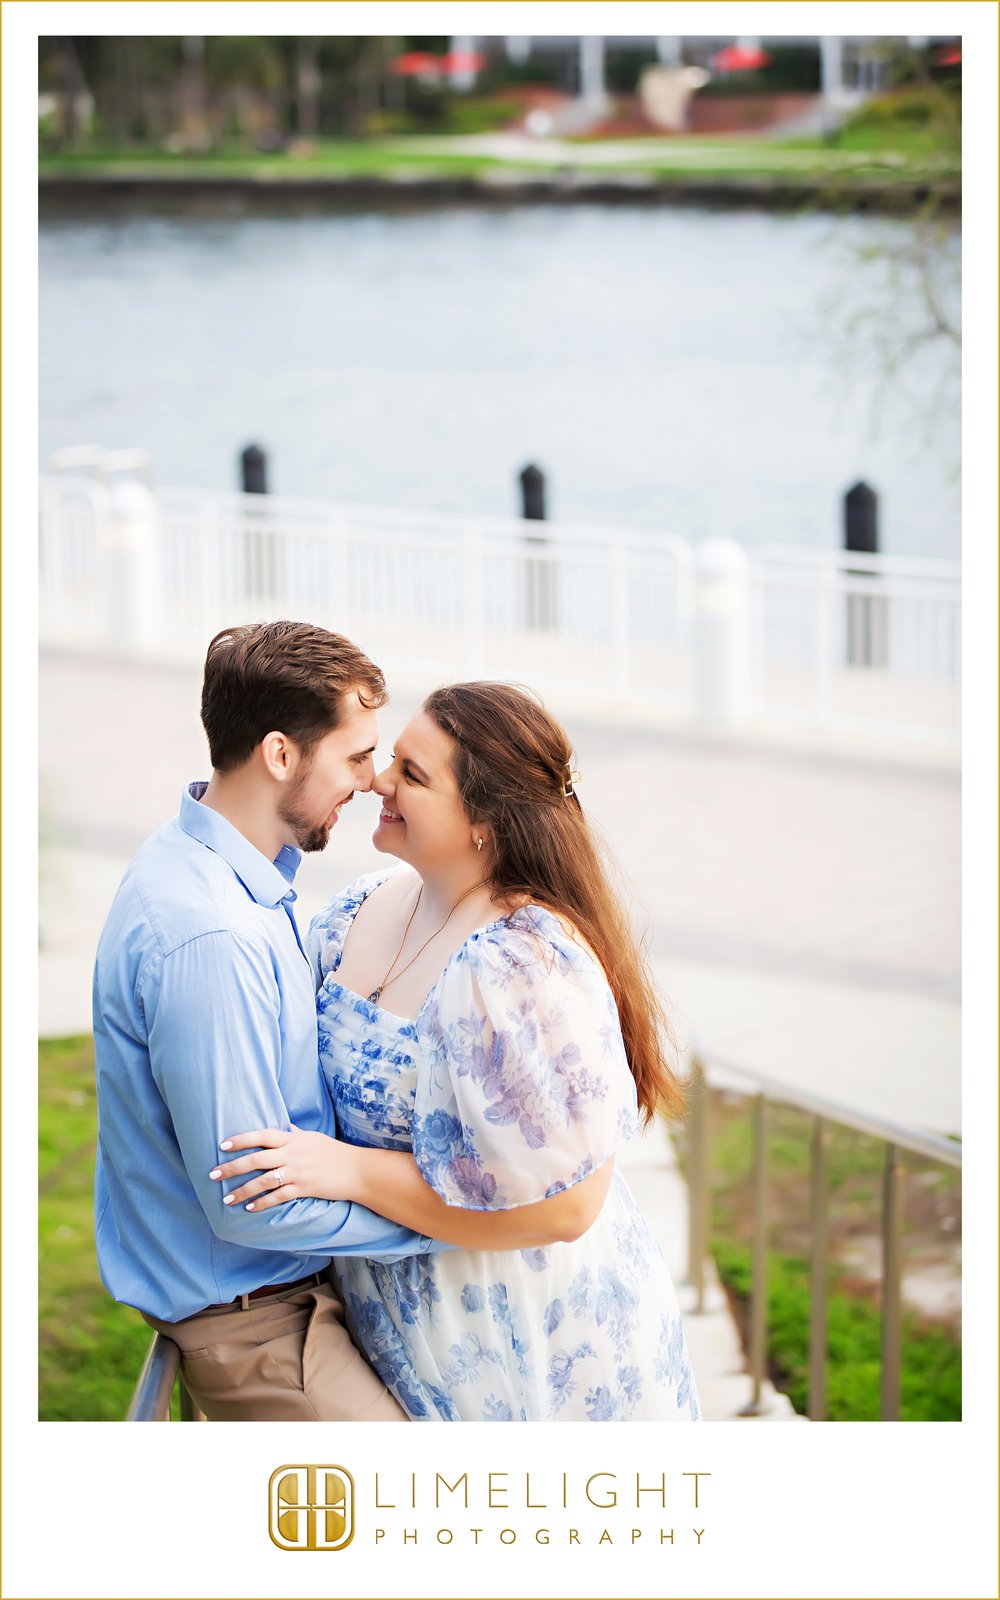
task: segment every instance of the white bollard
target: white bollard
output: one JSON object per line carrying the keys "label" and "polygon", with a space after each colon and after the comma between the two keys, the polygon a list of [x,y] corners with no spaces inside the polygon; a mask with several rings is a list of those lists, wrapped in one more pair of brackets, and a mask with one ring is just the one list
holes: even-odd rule
{"label": "white bollard", "polygon": [[710,724],[732,725],[747,720],[751,706],[751,606],[750,561],[743,547],[728,539],[714,538],[702,542],[697,549],[696,572],[697,707],[700,720]]}
{"label": "white bollard", "polygon": [[137,480],[125,480],[115,485],[111,492],[111,510],[109,536],[106,548],[106,631],[108,644],[127,653],[148,651],[160,644],[162,633],[162,561],[156,504],[152,491]]}

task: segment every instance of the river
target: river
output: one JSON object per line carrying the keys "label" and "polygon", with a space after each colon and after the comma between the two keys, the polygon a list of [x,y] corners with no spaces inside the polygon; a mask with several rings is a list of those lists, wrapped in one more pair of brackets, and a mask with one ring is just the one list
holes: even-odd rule
{"label": "river", "polygon": [[[40,222],[40,457],[43,465],[58,447],[86,443],[150,451],[155,483],[235,488],[238,451],[251,440],[267,449],[273,492],[369,503],[505,514],[517,512],[516,473],[530,460],[547,471],[551,517],[659,529],[693,539],[724,534],[749,545],[773,541],[819,546],[840,543],[841,494],[861,477],[880,493],[881,547],[892,554],[956,557],[960,554],[959,429],[956,366],[947,340],[938,337],[893,372],[901,342],[926,320],[908,261],[908,225],[872,218],[609,207],[376,211],[180,210],[138,204],[107,210],[62,209],[49,202]],[[958,235],[941,246],[948,279],[957,282]]]}

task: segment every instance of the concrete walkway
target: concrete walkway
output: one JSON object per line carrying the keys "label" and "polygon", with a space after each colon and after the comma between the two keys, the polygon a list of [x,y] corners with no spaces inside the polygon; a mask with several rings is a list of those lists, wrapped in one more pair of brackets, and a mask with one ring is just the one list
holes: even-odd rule
{"label": "concrete walkway", "polygon": [[[572,718],[582,799],[632,887],[636,920],[650,929],[655,973],[671,1000],[679,1041],[798,1087],[885,1117],[947,1134],[960,1131],[959,774],[940,764],[746,743]],[[89,1029],[91,960],[103,918],[128,859],[144,837],[176,810],[182,784],[209,771],[198,715],[199,668],[159,667],[44,651],[40,665],[42,860],[39,1029],[48,1036]],[[749,1394],[738,1342],[720,1294],[702,1316],[687,1319],[706,1414],[736,1416]],[[325,854],[305,860],[299,879],[301,917],[305,920],[350,877],[381,862],[370,844],[375,802],[361,795],[344,813]],[[662,1234],[678,1284],[686,1272],[686,1199],[669,1151],[645,1145],[630,1154],[627,1169]],[[381,716],[385,750],[414,706],[394,701]]]}

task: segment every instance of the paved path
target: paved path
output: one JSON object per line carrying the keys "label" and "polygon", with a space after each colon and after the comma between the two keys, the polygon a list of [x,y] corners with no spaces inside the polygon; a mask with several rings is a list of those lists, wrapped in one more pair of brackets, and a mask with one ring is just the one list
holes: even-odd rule
{"label": "paved path", "polygon": [[[700,738],[684,733],[574,720],[582,799],[621,865],[640,922],[650,927],[655,970],[672,1003],[680,1040],[798,1086],[877,1114],[946,1133],[960,1130],[959,777],[945,767]],[[207,774],[207,755],[198,720],[199,669],[154,667],[45,651],[40,667],[42,833],[40,1032],[53,1035],[89,1028],[90,966],[99,929],[122,871],[137,844],[175,809],[184,780]],[[300,875],[301,912],[305,919],[350,876],[380,863],[370,844],[375,802],[362,795],[346,810],[324,855],[306,860]],[[730,1383],[712,1389],[739,1357],[725,1311],[717,1305],[714,1329],[706,1320],[703,1386],[716,1415],[734,1415]],[[670,1240],[687,1240],[683,1186],[661,1161],[647,1204]],[[395,701],[382,715],[385,748],[414,706]]]}

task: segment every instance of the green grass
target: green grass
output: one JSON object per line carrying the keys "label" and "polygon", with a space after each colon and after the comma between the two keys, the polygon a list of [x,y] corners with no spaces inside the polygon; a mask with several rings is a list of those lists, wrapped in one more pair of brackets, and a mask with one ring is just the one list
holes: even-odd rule
{"label": "green grass", "polygon": [[[856,1244],[878,1238],[884,1144],[844,1128],[831,1128],[828,1158],[831,1264],[828,1305],[827,1409],[830,1420],[876,1420],[879,1416],[881,1325],[877,1286],[841,1259]],[[772,1107],[768,1141],[769,1217],[768,1290],[768,1360],[771,1376],[800,1412],[808,1402],[810,1118],[787,1108]],[[745,1336],[750,1297],[753,1134],[747,1103],[740,1097],[713,1093],[711,1251]],[[961,1416],[961,1346],[957,1318],[928,1319],[908,1310],[903,1317],[900,1420],[958,1420]],[[911,1270],[925,1261],[953,1260],[960,1227],[961,1182],[959,1170],[907,1155],[904,1220],[904,1267]]]}
{"label": "green grass", "polygon": [[[40,156],[40,172],[44,175],[128,174],[154,176],[261,178],[290,184],[308,178],[478,175],[489,170],[542,178],[566,165],[565,161],[511,162],[457,149],[449,151],[447,136],[435,135],[354,141],[324,141],[307,158],[249,152],[237,145],[197,156],[146,149],[123,150],[104,147]],[[955,177],[960,163],[950,152],[936,150],[921,129],[913,132],[909,147],[883,135],[862,136],[840,148],[817,140],[777,141],[674,138],[628,141],[635,154],[628,162],[605,164],[589,158],[587,142],[573,145],[573,164],[582,171],[609,177],[639,173],[678,183],[691,178],[768,178],[777,181],[834,181],[847,185],[875,177],[884,183]]]}
{"label": "green grass", "polygon": [[387,178],[398,172],[409,173],[418,170],[430,175],[476,173],[502,164],[492,158],[458,151],[427,152],[408,148],[405,138],[383,141],[331,142],[318,146],[314,154],[306,158],[291,157],[283,153],[253,153],[240,146],[219,149],[201,156],[150,149],[93,148],[40,157],[39,173],[56,175],[120,173],[158,176],[263,178],[291,183],[301,178],[370,176]]}
{"label": "green grass", "polygon": [[122,1420],[152,1335],[137,1311],[115,1304],[99,1282],[93,1234],[93,1181],[97,1126],[92,1039],[85,1037],[39,1041],[39,1244],[40,1266],[39,1309],[39,1417],[44,1420]]}

